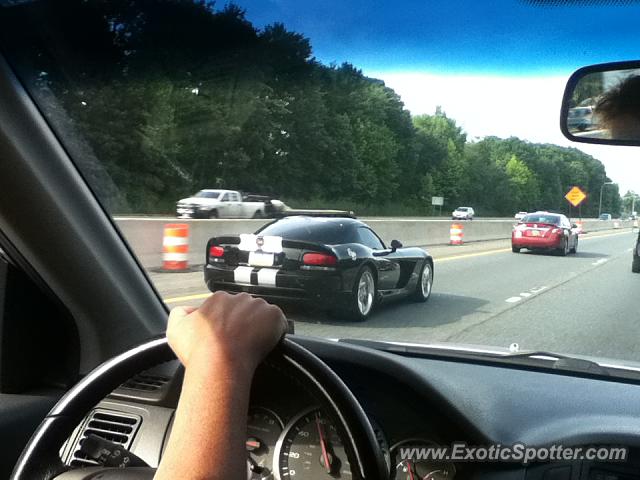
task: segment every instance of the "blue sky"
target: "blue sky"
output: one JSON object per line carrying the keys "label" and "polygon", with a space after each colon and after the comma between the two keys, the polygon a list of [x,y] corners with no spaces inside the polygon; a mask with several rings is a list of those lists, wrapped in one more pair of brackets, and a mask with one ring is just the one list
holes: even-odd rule
{"label": "blue sky", "polygon": [[325,64],[349,62],[370,76],[381,79],[398,93],[412,114],[433,113],[437,105],[458,122],[472,139],[492,135],[503,137],[516,136],[525,140],[576,147],[604,162],[609,177],[619,183],[622,193],[629,189],[640,192],[640,148],[597,146],[572,143],[563,137],[559,128],[559,112],[564,86],[569,75],[576,69],[589,64],[623,60],[640,59],[640,1],[620,0],[624,5],[612,6],[613,0],[572,0],[563,3],[588,4],[592,6],[539,7],[526,0],[438,0],[373,1],[237,0],[237,4],[246,9],[247,17],[258,29],[277,21],[309,38],[316,58]]}
{"label": "blue sky", "polygon": [[[562,74],[586,64],[638,57],[639,53],[640,4],[634,1],[622,6],[600,5],[586,6],[540,7],[526,1],[516,0],[469,1],[461,0],[427,1],[423,0],[389,1],[368,1],[247,0],[238,2],[247,10],[247,17],[259,27],[278,21],[310,38],[317,58],[326,63],[348,61],[365,70],[386,71],[422,71],[454,73],[497,73],[513,75],[546,74]],[[577,0],[573,3],[596,3]]]}

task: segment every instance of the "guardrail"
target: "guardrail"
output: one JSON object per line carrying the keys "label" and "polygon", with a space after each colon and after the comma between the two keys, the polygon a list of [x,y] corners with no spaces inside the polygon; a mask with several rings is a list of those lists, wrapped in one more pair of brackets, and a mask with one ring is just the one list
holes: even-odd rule
{"label": "guardrail", "polygon": [[[394,239],[400,240],[405,246],[419,246],[424,247],[448,244],[450,239],[449,232],[452,220],[385,218],[379,218],[363,219],[388,244]],[[116,223],[145,268],[158,268],[162,265],[163,231],[165,223],[176,223],[176,218],[166,218],[116,217]],[[189,265],[203,265],[206,245],[210,237],[226,234],[252,233],[270,220],[221,219],[213,220],[190,220],[177,220],[189,224]],[[458,222],[464,226],[464,242],[490,241],[510,238],[514,220],[508,219],[501,220],[495,219],[487,220],[477,219],[472,221]],[[585,233],[616,228],[631,228],[632,221],[613,221],[583,220],[583,229]]]}

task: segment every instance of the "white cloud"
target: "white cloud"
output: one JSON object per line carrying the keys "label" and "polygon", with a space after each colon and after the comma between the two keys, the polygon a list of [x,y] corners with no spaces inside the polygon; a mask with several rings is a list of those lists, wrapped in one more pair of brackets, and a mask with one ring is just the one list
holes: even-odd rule
{"label": "white cloud", "polygon": [[421,73],[389,73],[366,71],[366,75],[382,79],[401,96],[407,108],[413,114],[433,114],[438,105],[467,132],[468,138],[492,136],[504,137],[515,136],[532,142],[551,143],[578,148],[603,162],[610,178],[619,183],[622,194],[628,189],[640,192],[640,147],[617,147],[572,143],[561,134],[559,126],[559,111],[567,77],[527,77],[444,75]]}

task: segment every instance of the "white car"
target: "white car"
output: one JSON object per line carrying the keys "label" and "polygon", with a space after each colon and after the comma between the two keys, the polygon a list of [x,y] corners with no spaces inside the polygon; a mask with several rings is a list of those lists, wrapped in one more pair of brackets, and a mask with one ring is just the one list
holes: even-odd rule
{"label": "white car", "polygon": [[459,207],[452,212],[452,220],[473,220],[475,213],[473,207]]}
{"label": "white car", "polygon": [[261,218],[272,217],[277,213],[283,211],[286,207],[283,202],[263,196],[255,195],[246,195],[244,198],[240,191],[212,189],[206,189],[198,192],[191,197],[182,199],[177,202],[176,211],[178,218]]}
{"label": "white car", "polygon": [[517,213],[516,213],[514,217],[515,220],[518,221],[522,220],[527,214],[528,212],[521,211]]}

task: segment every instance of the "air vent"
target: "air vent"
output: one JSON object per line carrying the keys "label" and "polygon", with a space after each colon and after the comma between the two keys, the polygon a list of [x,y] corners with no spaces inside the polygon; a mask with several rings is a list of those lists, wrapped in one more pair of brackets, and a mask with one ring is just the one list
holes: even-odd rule
{"label": "air vent", "polygon": [[160,390],[165,384],[169,382],[170,378],[166,376],[143,374],[138,374],[122,384],[120,388],[127,389],[149,392]]}
{"label": "air vent", "polygon": [[84,423],[73,453],[68,464],[72,467],[80,467],[97,465],[98,463],[92,459],[88,458],[81,450],[82,444],[86,437],[92,434],[112,442],[122,445],[126,448],[130,448],[135,433],[141,422],[141,418],[137,416],[106,410],[99,409],[92,411]]}

